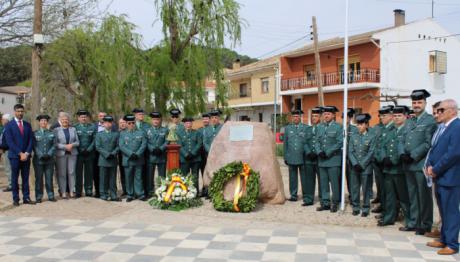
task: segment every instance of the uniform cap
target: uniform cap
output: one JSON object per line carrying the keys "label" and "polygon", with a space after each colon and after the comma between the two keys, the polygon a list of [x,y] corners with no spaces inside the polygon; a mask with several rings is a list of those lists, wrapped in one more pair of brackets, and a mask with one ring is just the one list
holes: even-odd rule
{"label": "uniform cap", "polygon": [[408,113],[410,109],[406,106],[397,106],[393,108],[393,113],[398,114],[406,114]]}
{"label": "uniform cap", "polygon": [[134,122],[135,120],[135,116],[131,114],[127,114],[129,115],[125,115],[123,118],[125,121],[130,122]]}
{"label": "uniform cap", "polygon": [[290,113],[293,115],[302,115],[304,112],[301,110],[294,110]]}
{"label": "uniform cap", "polygon": [[141,108],[134,108],[132,111],[132,113],[144,113],[144,110]]}
{"label": "uniform cap", "polygon": [[162,116],[160,112],[155,112],[157,111],[150,113],[150,117],[153,118],[161,118]]}
{"label": "uniform cap", "polygon": [[220,116],[222,113],[223,112],[219,109],[214,109],[208,114],[211,116]]}
{"label": "uniform cap", "polygon": [[420,89],[418,90],[413,90],[411,95],[411,99],[414,100],[424,100],[432,95],[426,90],[424,89]]}
{"label": "uniform cap", "polygon": [[393,111],[394,106],[390,105],[382,107],[379,111],[379,114],[391,114]]}
{"label": "uniform cap", "polygon": [[175,108],[170,110],[170,115],[173,117],[178,117],[181,113],[182,112],[178,109]]}
{"label": "uniform cap", "polygon": [[339,111],[336,106],[327,106],[323,107],[323,112],[327,112],[334,113],[339,112]]}
{"label": "uniform cap", "polygon": [[367,113],[363,113],[365,114],[358,114],[355,118],[356,122],[359,123],[368,123],[371,118],[371,115]]}
{"label": "uniform cap", "polygon": [[76,113],[76,115],[80,116],[83,115],[89,116],[89,111],[88,111],[84,109],[79,109]]}
{"label": "uniform cap", "polygon": [[182,120],[182,122],[185,122],[183,123],[188,122],[192,122],[195,120],[191,117],[184,117]]}
{"label": "uniform cap", "polygon": [[208,113],[203,113],[202,116],[202,118],[209,118],[210,116],[210,114]]}
{"label": "uniform cap", "polygon": [[347,111],[347,116],[351,118],[352,117],[354,116],[356,112],[355,109],[351,108],[348,108]]}
{"label": "uniform cap", "polygon": [[321,114],[323,112],[323,108],[321,107],[315,107],[311,109],[311,113],[314,114]]}
{"label": "uniform cap", "polygon": [[41,114],[43,115],[38,115],[36,118],[37,121],[41,121],[39,120],[44,119],[49,120],[50,118],[50,116],[45,114]]}
{"label": "uniform cap", "polygon": [[104,116],[102,120],[104,121],[102,122],[113,122],[114,120],[112,116],[111,116],[108,115]]}

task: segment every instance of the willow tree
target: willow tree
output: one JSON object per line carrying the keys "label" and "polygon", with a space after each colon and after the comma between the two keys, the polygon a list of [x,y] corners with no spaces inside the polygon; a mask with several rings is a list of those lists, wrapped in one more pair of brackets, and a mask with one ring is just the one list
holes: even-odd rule
{"label": "willow tree", "polygon": [[[134,27],[131,23],[127,22],[124,16],[107,16],[100,26],[89,25],[68,31],[60,38],[48,46],[44,59],[44,72],[45,88],[44,92],[48,102],[52,105],[62,101],[62,96],[67,99],[71,97],[74,105],[62,104],[63,109],[70,110],[80,106],[95,112],[99,110],[109,111],[116,114],[120,114],[137,105],[143,100],[144,92],[142,88],[142,52],[139,47],[140,39],[138,35],[133,33]],[[57,97],[60,101],[55,101]]]}
{"label": "willow tree", "polygon": [[[233,0],[156,0],[156,11],[160,15],[163,26],[164,39],[159,46],[149,51],[147,58],[149,62],[149,70],[146,75],[150,90],[154,95],[154,108],[163,111],[172,106],[182,105],[186,114],[191,115],[204,110],[204,84],[208,77],[216,80],[217,101],[215,106],[223,108],[226,104],[226,87],[223,77],[222,50],[229,40],[231,46],[240,42],[242,22],[239,15],[240,4]],[[213,59],[214,63],[208,63],[209,59]]]}

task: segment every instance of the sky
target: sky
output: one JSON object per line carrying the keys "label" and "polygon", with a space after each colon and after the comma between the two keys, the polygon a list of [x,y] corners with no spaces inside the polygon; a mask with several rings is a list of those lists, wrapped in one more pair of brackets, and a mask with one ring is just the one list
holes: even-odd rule
{"label": "sky", "polygon": [[[229,44],[228,47],[242,54],[261,59],[276,55],[306,45],[310,43],[310,27],[313,15],[317,17],[319,39],[323,40],[344,35],[345,15],[345,0],[236,0],[241,5],[240,15],[244,22],[241,42],[234,46]],[[351,35],[386,27],[392,26],[394,22],[393,9],[405,9],[406,22],[428,18],[432,15],[432,0],[349,0],[349,31]],[[155,0],[100,0],[100,8],[116,15],[124,14],[128,16],[128,20],[137,26],[136,31],[142,35],[144,48],[149,48],[159,43],[162,38],[161,25],[155,9]],[[460,0],[434,0],[434,20],[443,26],[453,34],[460,33]]]}

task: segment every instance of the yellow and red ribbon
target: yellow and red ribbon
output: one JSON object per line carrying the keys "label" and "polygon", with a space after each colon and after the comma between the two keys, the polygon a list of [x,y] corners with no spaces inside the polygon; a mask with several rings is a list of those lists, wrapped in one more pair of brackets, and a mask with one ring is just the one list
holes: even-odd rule
{"label": "yellow and red ribbon", "polygon": [[177,176],[172,176],[171,182],[168,187],[167,192],[164,198],[164,202],[170,202],[171,200],[171,196],[176,186],[177,185],[178,185],[183,189],[181,190],[187,191],[187,187],[181,177]]}
{"label": "yellow and red ribbon", "polygon": [[[238,205],[239,198],[241,198],[246,190],[246,189],[248,178],[250,174],[251,169],[249,165],[247,163],[243,163],[243,169],[241,173],[237,175],[237,180],[234,194],[233,207],[236,212],[240,212]],[[243,179],[243,183],[241,186],[241,177]]]}

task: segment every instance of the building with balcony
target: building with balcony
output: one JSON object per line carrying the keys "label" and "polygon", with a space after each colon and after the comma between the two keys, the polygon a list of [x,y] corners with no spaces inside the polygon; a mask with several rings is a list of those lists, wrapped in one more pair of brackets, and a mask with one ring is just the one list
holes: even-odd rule
{"label": "building with balcony", "polygon": [[275,99],[278,107],[277,113],[279,112],[280,96],[275,98],[276,78],[276,73],[279,67],[279,56],[263,60],[244,66],[240,66],[239,61],[235,62],[232,69],[226,71],[226,78],[230,83],[228,104],[232,111],[230,118],[233,121],[247,121],[264,122],[273,127],[273,120]]}
{"label": "building with balcony", "polygon": [[[367,112],[373,115],[372,124],[377,123],[377,117],[379,106],[387,104],[410,104],[409,96],[412,90],[424,88],[432,93],[429,103],[454,95],[459,102],[460,94],[455,91],[455,83],[459,81],[460,76],[448,72],[460,72],[460,41],[431,19],[426,19],[405,24],[405,15],[403,10],[395,10],[395,25],[391,27],[355,35],[349,37],[348,80],[349,84],[348,105],[354,108],[359,112]],[[311,108],[318,105],[318,84],[322,83],[325,105],[334,105],[343,111],[344,69],[344,38],[335,38],[319,42],[321,76],[317,79],[313,44],[284,54],[280,56],[281,78],[282,113],[287,113],[294,109],[302,109],[305,113],[303,121],[308,122]],[[447,54],[453,58],[447,64]],[[338,114],[339,121],[342,114]]]}

